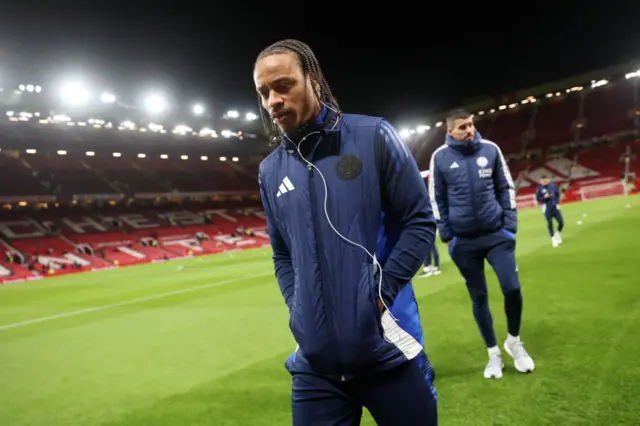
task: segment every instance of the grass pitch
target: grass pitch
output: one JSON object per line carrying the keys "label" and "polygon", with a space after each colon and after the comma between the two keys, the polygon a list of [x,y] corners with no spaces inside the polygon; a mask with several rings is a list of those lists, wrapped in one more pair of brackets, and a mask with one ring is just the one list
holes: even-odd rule
{"label": "grass pitch", "polygon": [[[290,378],[282,363],[295,346],[287,325],[287,311],[274,279],[269,250],[262,250],[176,261],[0,286],[0,425],[5,426],[212,426],[290,425]],[[438,375],[440,425],[446,426],[495,425],[640,425],[640,197],[626,197],[562,206],[566,224],[563,246],[552,250],[543,217],[538,208],[520,212],[517,254],[524,297],[523,339],[538,368],[532,375],[521,375],[508,363],[503,380],[486,381],[481,375],[488,357],[473,319],[467,290],[444,247],[440,247],[443,275],[415,280],[429,354]],[[491,303],[500,343],[507,335],[501,294],[493,272],[488,268]],[[363,425],[374,424],[366,413]]]}

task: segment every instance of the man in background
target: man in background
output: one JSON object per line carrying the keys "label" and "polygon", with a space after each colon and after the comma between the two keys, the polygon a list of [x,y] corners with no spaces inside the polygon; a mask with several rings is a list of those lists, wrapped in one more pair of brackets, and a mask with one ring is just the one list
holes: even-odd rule
{"label": "man in background", "polygon": [[436,244],[434,243],[431,247],[424,264],[423,270],[419,277],[426,277],[434,275],[438,275],[441,273],[440,268],[440,261],[438,249]]}
{"label": "man in background", "polygon": [[[551,238],[552,247],[558,247],[562,242],[561,233],[564,227],[564,222],[559,205],[561,197],[560,191],[558,187],[555,183],[551,182],[547,175],[543,175],[540,180],[540,184],[537,189],[536,196],[537,201],[541,204],[543,213],[547,222],[548,232]],[[553,219],[557,220],[558,226],[557,231],[554,231]]]}
{"label": "man in background", "polygon": [[475,128],[472,115],[463,110],[453,110],[446,120],[447,128],[446,143],[435,151],[431,158],[429,188],[433,212],[437,222],[441,240],[447,244],[451,257],[464,279],[471,298],[474,316],[488,351],[489,361],[484,370],[484,378],[501,378],[504,366],[500,349],[497,343],[488,302],[488,294],[484,266],[487,259],[495,271],[504,296],[504,305],[508,326],[508,333],[504,345],[505,352],[513,358],[515,367],[520,373],[534,371],[534,362],[525,349],[520,337],[522,309],[523,304],[515,256],[517,219],[514,182],[500,148],[492,142],[483,139]]}

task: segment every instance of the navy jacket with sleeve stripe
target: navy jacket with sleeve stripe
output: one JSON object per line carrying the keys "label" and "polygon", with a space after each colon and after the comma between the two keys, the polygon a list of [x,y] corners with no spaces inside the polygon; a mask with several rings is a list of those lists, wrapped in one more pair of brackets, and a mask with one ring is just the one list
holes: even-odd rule
{"label": "navy jacket with sleeve stripe", "polygon": [[438,224],[438,228],[442,242],[448,242],[454,237],[472,238],[492,233],[504,229],[515,234],[517,230],[517,218],[514,182],[501,150],[495,143],[481,138],[480,134],[476,131],[474,139],[470,141],[458,141],[447,134],[446,142],[433,153],[430,164],[429,191],[433,212]]}

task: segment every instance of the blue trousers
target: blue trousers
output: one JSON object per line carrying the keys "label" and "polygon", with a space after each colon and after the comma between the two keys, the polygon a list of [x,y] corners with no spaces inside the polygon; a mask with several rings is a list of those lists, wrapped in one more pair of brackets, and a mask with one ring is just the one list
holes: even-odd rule
{"label": "blue trousers", "polygon": [[344,382],[338,382],[312,374],[293,374],[292,403],[293,426],[360,426],[363,408],[368,408],[378,426],[403,426],[408,425],[437,426],[437,400],[431,385],[425,378],[425,373],[419,366],[416,358],[388,371]]}
{"label": "blue trousers", "polygon": [[435,241],[434,243],[431,247],[426,259],[425,258],[424,266],[430,266],[432,257],[433,257],[433,262],[435,267],[439,268],[439,255]]}
{"label": "blue trousers", "polygon": [[496,273],[505,301],[505,311],[507,318],[509,335],[519,336],[522,310],[522,299],[515,255],[516,240],[514,234],[505,230],[501,230],[494,233],[471,239],[455,237],[449,244],[449,252],[465,281],[472,303],[474,317],[487,347],[493,347],[497,345],[488,299],[488,292],[485,273],[485,258],[489,263]]}
{"label": "blue trousers", "polygon": [[544,213],[545,218],[547,222],[548,229],[549,235],[553,237],[554,233],[553,220],[554,218],[558,223],[558,232],[561,232],[563,230],[564,224],[563,218],[559,208],[556,206],[549,208],[545,208]]}

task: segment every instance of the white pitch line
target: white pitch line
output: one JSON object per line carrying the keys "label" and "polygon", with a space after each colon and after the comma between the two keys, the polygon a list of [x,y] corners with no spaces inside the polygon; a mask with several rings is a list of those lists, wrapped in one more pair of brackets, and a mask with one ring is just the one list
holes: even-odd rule
{"label": "white pitch line", "polygon": [[250,279],[257,278],[272,274],[272,272],[264,273],[225,280],[217,282],[199,286],[158,294],[151,296],[99,306],[72,311],[33,319],[8,324],[4,325],[0,325],[0,331],[6,330],[28,325],[49,321],[75,316],[90,313],[101,311],[113,308],[132,305],[158,299],[192,292],[202,290],[209,288],[233,283]]}

